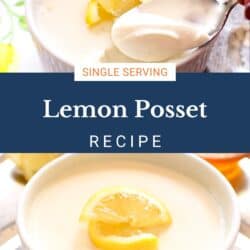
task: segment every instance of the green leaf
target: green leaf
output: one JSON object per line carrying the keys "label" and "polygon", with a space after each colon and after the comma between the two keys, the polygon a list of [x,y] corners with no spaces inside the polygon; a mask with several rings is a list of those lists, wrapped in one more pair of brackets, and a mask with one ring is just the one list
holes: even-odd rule
{"label": "green leaf", "polygon": [[27,22],[25,16],[20,16],[18,19],[18,20],[20,27],[24,29],[25,30],[29,29],[28,28]]}
{"label": "green leaf", "polygon": [[23,0],[21,0],[17,2],[16,1],[15,6],[20,7],[24,5],[25,3],[25,1]]}

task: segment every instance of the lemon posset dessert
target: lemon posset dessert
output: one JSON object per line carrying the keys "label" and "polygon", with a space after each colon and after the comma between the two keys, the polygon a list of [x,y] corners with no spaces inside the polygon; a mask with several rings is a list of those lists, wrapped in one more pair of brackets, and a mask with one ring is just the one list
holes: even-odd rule
{"label": "lemon posset dessert", "polygon": [[157,166],[131,160],[125,161],[110,160],[101,162],[95,161],[86,162],[84,166],[76,166],[57,174],[57,178],[48,178],[43,188],[34,196],[27,212],[29,216],[27,224],[32,249],[37,250],[98,250],[185,250],[189,249],[196,250],[219,250],[223,249],[224,227],[220,207],[212,195],[199,184],[191,179],[179,173],[161,166]]}
{"label": "lemon posset dessert", "polygon": [[[40,35],[46,43],[47,48],[66,62],[72,65],[79,63],[102,62],[156,62],[177,61],[182,58],[186,51],[198,47],[209,39],[205,25],[208,20],[204,20],[204,24],[200,25],[196,20],[200,20],[203,13],[207,11],[206,5],[214,3],[211,1],[204,1],[204,6],[193,8],[193,11],[188,18],[184,9],[191,6],[195,6],[195,2],[200,0],[186,0],[181,2],[182,8],[175,7],[181,1],[147,0],[38,0],[34,3],[37,5],[35,16],[35,21]],[[211,12],[211,16],[215,14]]]}

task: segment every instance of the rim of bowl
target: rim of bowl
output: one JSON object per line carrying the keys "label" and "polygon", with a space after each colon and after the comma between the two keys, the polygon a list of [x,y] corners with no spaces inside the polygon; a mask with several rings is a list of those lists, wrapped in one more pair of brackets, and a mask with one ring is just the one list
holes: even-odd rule
{"label": "rim of bowl", "polygon": [[[227,180],[216,168],[206,161],[199,157],[193,154],[186,153],[184,154],[180,154],[188,158],[190,158],[198,162],[214,174],[218,180],[222,183],[226,190],[229,195],[231,201],[233,212],[232,225],[233,225],[228,234],[224,245],[226,250],[230,250],[236,240],[237,236],[240,231],[240,212],[236,194],[232,187]],[[22,242],[27,246],[29,250],[34,250],[31,245],[29,245],[30,240],[29,238],[29,234],[25,225],[24,216],[26,200],[33,186],[43,175],[45,173],[51,168],[56,166],[57,164],[62,162],[66,159],[72,158],[72,157],[80,155],[80,154],[67,153],[53,160],[47,164],[35,174],[26,186],[20,200],[18,205],[17,220],[16,219],[18,232]],[[101,156],[101,154],[85,154],[93,156],[94,155]],[[130,155],[137,155],[135,154],[123,154],[123,156]],[[108,156],[113,154],[104,154]],[[156,153],[151,155],[157,155]],[[174,153],[169,155],[175,155]]]}
{"label": "rim of bowl", "polygon": [[[57,58],[57,60],[58,60],[71,67],[74,67],[75,65],[63,56],[59,54],[51,48],[50,47],[48,43],[42,38],[41,34],[38,29],[34,16],[34,11],[32,5],[33,1],[35,0],[26,0],[25,5],[25,9],[27,21],[29,28],[30,32],[43,48],[47,50],[50,54]],[[218,32],[213,36],[207,42],[203,44],[199,47],[192,49],[191,53],[176,63],[176,67],[181,67],[190,61],[194,58],[200,53],[202,52],[202,50],[210,46],[210,45],[216,38],[224,27],[225,25],[230,12],[234,8],[237,3],[231,7],[228,14],[227,14],[225,19],[221,26],[221,27]]]}
{"label": "rim of bowl", "polygon": [[32,3],[35,1],[33,0],[26,0],[25,3],[25,13],[29,30],[33,36],[39,43],[39,45],[45,49],[52,55],[58,59],[56,60],[58,60],[69,66],[74,67],[74,65],[61,55],[59,54],[51,48],[50,47],[49,45],[42,37],[36,24],[36,22],[34,16],[34,11],[32,5]]}

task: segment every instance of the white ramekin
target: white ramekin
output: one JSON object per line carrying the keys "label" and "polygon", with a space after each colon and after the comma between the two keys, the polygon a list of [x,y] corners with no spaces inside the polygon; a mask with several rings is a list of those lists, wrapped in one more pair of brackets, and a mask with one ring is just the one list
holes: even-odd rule
{"label": "white ramekin", "polygon": [[[47,72],[74,72],[74,67],[72,63],[64,59],[64,56],[56,53],[56,52],[49,48],[48,42],[42,35],[39,31],[35,20],[35,16],[37,12],[36,9],[40,6],[35,2],[38,0],[26,0],[26,14],[28,25],[34,41],[38,49],[39,54],[44,68]],[[177,72],[205,72],[209,56],[216,40],[217,36],[216,35],[213,39],[203,46],[195,50],[187,56],[181,60],[177,64]]]}
{"label": "white ramekin", "polygon": [[228,182],[214,167],[203,160],[191,154],[67,154],[54,160],[48,164],[37,173],[26,186],[23,195],[19,204],[17,220],[18,230],[23,246],[25,250],[37,250],[32,248],[30,235],[27,227],[27,223],[29,215],[28,211],[34,197],[38,192],[46,186],[46,180],[56,180],[59,175],[75,166],[82,166],[84,171],[85,163],[91,160],[101,162],[104,160],[115,159],[120,161],[127,160],[139,161],[147,162],[169,168],[188,176],[202,185],[212,194],[220,206],[224,220],[225,239],[223,241],[225,245],[222,250],[232,250],[238,234],[240,225],[240,215],[238,207],[237,198],[235,193],[231,186]]}

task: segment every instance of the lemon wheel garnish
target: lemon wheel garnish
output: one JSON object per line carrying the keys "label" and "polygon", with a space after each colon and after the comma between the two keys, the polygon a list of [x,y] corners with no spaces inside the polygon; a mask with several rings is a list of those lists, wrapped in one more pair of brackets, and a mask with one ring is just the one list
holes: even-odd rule
{"label": "lemon wheel garnish", "polygon": [[157,250],[158,246],[158,238],[154,235],[150,233],[145,233],[131,229],[131,231],[125,226],[120,225],[114,226],[116,225],[110,225],[94,221],[89,222],[89,236],[91,240],[96,247],[100,249],[107,250]]}
{"label": "lemon wheel garnish", "polygon": [[93,244],[98,248],[104,250],[156,250],[158,245],[158,237],[153,233],[157,227],[157,229],[169,226],[171,223],[171,217],[168,210],[162,202],[150,194],[141,191],[136,189],[124,187],[114,187],[103,189],[92,196],[88,201],[82,210],[80,217],[80,222],[84,222],[88,223],[88,228],[89,236]]}
{"label": "lemon wheel garnish", "polygon": [[167,209],[163,203],[151,195],[141,191],[135,189],[124,187],[115,187],[113,188],[103,189],[92,196],[87,203],[83,209],[80,218],[81,221],[87,221],[91,219],[100,221],[109,224],[126,223],[133,227],[141,228],[146,227],[157,226],[171,223],[171,218],[169,213]]}

